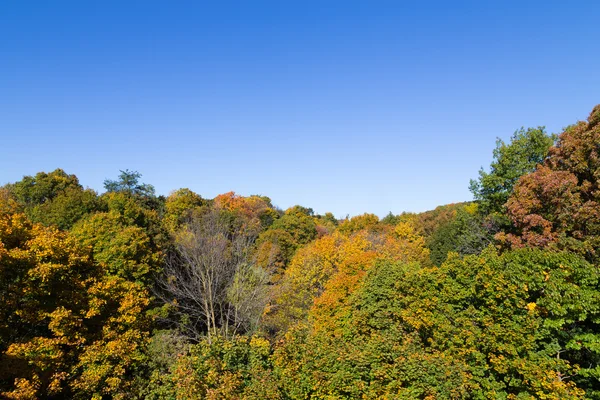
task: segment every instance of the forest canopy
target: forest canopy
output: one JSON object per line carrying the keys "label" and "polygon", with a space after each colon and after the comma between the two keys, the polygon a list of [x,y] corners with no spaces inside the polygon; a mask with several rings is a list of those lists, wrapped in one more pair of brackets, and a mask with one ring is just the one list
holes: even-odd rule
{"label": "forest canopy", "polygon": [[231,191],[210,199],[183,187],[163,197],[135,171],[123,170],[116,179],[106,178],[104,194],[82,186],[77,176],[58,169],[29,176],[0,188],[0,398],[13,399],[484,399],[600,399],[600,104],[583,120],[554,135],[539,127],[516,130],[508,142],[498,139],[489,168],[482,168],[469,185],[475,200],[440,206],[429,212],[379,216],[367,213],[341,220],[299,204],[282,211],[265,195],[242,196]]}

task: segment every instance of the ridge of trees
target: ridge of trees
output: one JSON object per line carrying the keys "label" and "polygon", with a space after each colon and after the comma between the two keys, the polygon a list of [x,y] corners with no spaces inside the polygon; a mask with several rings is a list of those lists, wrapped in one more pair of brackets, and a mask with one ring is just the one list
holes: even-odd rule
{"label": "ridge of trees", "polygon": [[424,213],[390,214],[383,218],[369,213],[339,220],[330,213],[320,215],[300,204],[281,211],[265,195],[241,196],[231,191],[209,200],[186,188],[158,197],[153,186],[142,182],[140,172],[125,170],[114,180],[106,179],[102,195],[83,187],[76,176],[59,169],[29,176],[0,188],[0,393],[2,399],[270,399],[413,398],[600,399],[600,104],[587,117],[554,136],[541,127],[516,130],[508,142],[497,140],[490,167],[469,183],[475,201],[442,206]]}

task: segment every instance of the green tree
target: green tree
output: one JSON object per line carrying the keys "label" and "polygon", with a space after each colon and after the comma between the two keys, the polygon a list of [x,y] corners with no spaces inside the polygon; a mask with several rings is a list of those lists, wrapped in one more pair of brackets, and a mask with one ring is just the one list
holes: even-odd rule
{"label": "green tree", "polygon": [[453,218],[440,226],[429,236],[426,242],[431,251],[431,260],[436,265],[441,265],[446,259],[449,252],[455,252],[460,255],[477,254],[493,242],[493,232],[491,228],[487,226],[487,222],[477,211],[477,204],[472,203],[458,208]]}
{"label": "green tree", "polygon": [[155,188],[151,185],[142,183],[139,181],[142,175],[142,174],[136,171],[129,171],[127,168],[125,171],[121,170],[117,180],[112,180],[106,179],[104,182],[104,186],[107,192],[124,192],[133,195],[145,197],[155,197]]}
{"label": "green tree", "polygon": [[299,206],[295,206],[285,211],[285,213],[274,221],[267,230],[263,231],[257,238],[255,246],[255,260],[257,264],[270,271],[275,273],[275,279],[278,279],[289,263],[297,249],[307,244],[316,238],[319,234],[317,225],[318,219],[312,217],[312,210]]}
{"label": "green tree", "polygon": [[597,290],[600,276],[595,267],[573,254],[526,249],[499,255],[491,247],[479,255],[451,258],[440,267],[426,268],[418,264],[381,259],[368,269],[354,290],[340,291],[334,277],[309,313],[311,318],[288,331],[282,344],[275,352],[275,365],[280,370],[284,391],[294,398],[513,398],[570,399],[597,396],[598,384],[600,297]]}
{"label": "green tree", "polygon": [[21,181],[8,185],[7,188],[21,206],[26,214],[32,221],[42,223],[46,225],[55,225],[64,230],[68,230],[80,219],[90,213],[100,210],[102,206],[94,190],[83,188],[75,175],[68,175],[61,168],[49,173],[40,172],[33,176],[25,176]]}
{"label": "green tree", "polygon": [[57,169],[49,173],[40,172],[33,176],[24,176],[22,180],[9,186],[17,201],[27,207],[32,207],[49,201],[68,188],[81,188],[78,180],[75,175],[70,175],[61,169]]}
{"label": "green tree", "polygon": [[479,171],[479,179],[470,181],[470,189],[480,206],[480,211],[485,215],[502,212],[505,204],[512,192],[514,186],[520,177],[534,171],[537,165],[543,162],[555,140],[556,136],[547,134],[544,127],[519,129],[513,134],[508,144],[498,138],[496,142],[496,147],[493,152],[493,160],[490,166],[490,171],[486,172],[483,168]]}
{"label": "green tree", "polygon": [[283,216],[273,222],[271,226],[272,229],[281,229],[289,233],[294,239],[296,246],[303,245],[308,243],[317,237],[316,223],[313,217],[311,215],[313,210],[299,206],[295,206],[285,211]]}
{"label": "green tree", "polygon": [[390,211],[382,220],[381,218],[381,223],[385,224],[394,225],[402,221],[401,215],[395,215]]}
{"label": "green tree", "polygon": [[152,240],[143,228],[139,226],[128,224],[126,218],[114,211],[103,213],[97,213],[83,220],[73,228],[73,234],[85,246],[91,248],[95,261],[101,265],[109,274],[121,277],[128,280],[144,282],[150,285],[154,274],[159,272],[162,260],[162,254],[153,244]]}
{"label": "green tree", "polygon": [[199,213],[201,208],[208,205],[208,201],[204,199],[199,195],[187,188],[183,188],[173,192],[166,198],[165,205],[165,211],[163,219],[163,223],[170,232],[174,232],[178,229],[195,214]]}
{"label": "green tree", "polygon": [[166,374],[161,377],[158,385],[154,386],[144,398],[150,400],[174,399],[187,400],[205,399],[212,400],[263,399],[278,399],[289,398],[280,391],[274,370],[271,355],[272,351],[271,345],[266,339],[256,336],[239,336],[232,339],[216,337],[210,342],[203,340],[196,344],[189,347],[189,351],[184,351],[170,366]]}

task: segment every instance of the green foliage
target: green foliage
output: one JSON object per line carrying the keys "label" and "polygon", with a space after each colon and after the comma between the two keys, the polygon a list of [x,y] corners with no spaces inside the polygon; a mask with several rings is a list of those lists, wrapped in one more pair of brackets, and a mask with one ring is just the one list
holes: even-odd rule
{"label": "green foliage", "polygon": [[0,214],[0,299],[3,304],[0,323],[0,395],[4,398],[100,398],[105,395],[115,399],[127,397],[131,387],[131,376],[136,365],[143,362],[142,348],[146,339],[149,320],[143,313],[149,304],[149,294],[140,284],[105,274],[102,268],[93,262],[89,254],[74,237],[55,228],[31,223],[22,213]]}
{"label": "green foliage", "polygon": [[258,330],[259,322],[268,299],[268,292],[266,289],[270,281],[270,274],[264,269],[259,266],[248,264],[242,264],[236,270],[230,284],[226,289],[226,300],[230,305],[234,315],[232,319],[237,322],[236,330],[240,332],[254,332]]}
{"label": "green foliage", "polygon": [[283,229],[278,229],[270,228],[260,234],[255,244],[256,248],[254,257],[257,264],[268,270],[270,270],[277,274],[281,274],[285,270],[298,246],[295,241],[294,237],[290,233]]}
{"label": "green foliage", "polygon": [[91,250],[95,261],[103,268],[106,274],[118,276],[127,280],[136,281],[149,285],[160,268],[163,261],[163,254],[162,250],[166,245],[166,236],[156,212],[145,207],[144,203],[126,193],[108,193],[100,197],[108,211],[89,215],[77,223],[72,230],[74,236],[85,246]]}
{"label": "green foliage", "polygon": [[152,246],[157,249],[162,249],[168,246],[168,234],[164,225],[161,220],[161,213],[145,200],[138,197],[131,196],[125,193],[105,193],[100,198],[109,213],[115,213],[121,216],[123,222],[127,225],[133,225],[144,229],[152,241]]}
{"label": "green foliage", "polygon": [[68,230],[78,221],[90,214],[101,209],[101,204],[95,192],[89,189],[81,190],[72,188],[68,188],[64,192],[59,194],[51,201],[39,206],[35,207],[29,212],[30,218],[34,221],[42,223],[46,225],[55,225],[64,230]]}
{"label": "green foliage", "polygon": [[133,398],[139,398],[149,400],[173,400],[177,399],[176,387],[177,383],[175,378],[170,374],[176,370],[177,363],[181,356],[188,353],[189,349],[189,345],[182,336],[178,335],[176,331],[168,330],[158,330],[151,336],[145,349],[146,355],[145,374],[138,374],[136,378]]}
{"label": "green foliage", "polygon": [[276,364],[282,377],[282,385],[293,399],[313,398],[318,399],[339,398],[457,398],[467,394],[469,387],[465,376],[466,366],[457,359],[449,357],[438,351],[429,351],[425,349],[426,344],[415,330],[396,321],[405,306],[402,295],[398,290],[402,280],[414,283],[416,274],[420,267],[414,264],[378,263],[369,273],[359,289],[346,299],[348,313],[329,317],[325,320],[317,315],[311,327],[298,325],[286,334],[284,345],[278,348],[275,355]]}
{"label": "green foliage", "polygon": [[200,213],[202,207],[206,206],[208,202],[199,195],[188,189],[184,188],[171,193],[166,199],[165,204],[165,211],[163,219],[163,223],[169,231],[173,233],[182,226],[185,222],[190,220],[194,215]]}
{"label": "green foliage", "polygon": [[155,197],[155,188],[151,185],[138,182],[142,175],[136,171],[130,171],[126,169],[125,171],[121,170],[117,180],[112,180],[106,179],[104,182],[104,186],[107,192],[123,192],[130,195],[146,197]]}
{"label": "green foliage", "polygon": [[555,140],[556,136],[547,134],[544,127],[517,130],[512,136],[508,145],[502,139],[497,139],[496,146],[493,152],[493,161],[490,166],[490,172],[485,172],[482,168],[479,172],[479,179],[470,181],[470,189],[476,199],[480,204],[480,210],[484,215],[502,212],[504,206],[512,192],[514,186],[520,177],[534,171],[537,165],[543,162]]}
{"label": "green foliage", "polygon": [[395,215],[390,211],[380,222],[384,224],[395,225],[402,221],[402,216],[400,215]]}
{"label": "green foliage", "polygon": [[107,192],[100,196],[80,185],[77,177],[61,170],[29,176],[0,188],[0,397],[10,399],[328,399],[533,399],[600,399],[600,181],[600,104],[587,119],[565,129],[556,142],[541,128],[516,131],[508,144],[498,141],[490,171],[470,183],[477,202],[445,205],[424,213],[389,214],[382,220],[370,213],[339,221],[330,213],[316,216],[312,209],[296,205],[282,213],[267,196],[240,196],[231,191],[208,201],[188,189],[180,189],[166,198],[156,196],[153,187],[139,182],[141,174],[126,170],[115,181],[105,181]]}
{"label": "green foliage", "polygon": [[331,224],[332,226],[336,226],[338,225],[338,221],[335,217],[331,212],[328,212],[324,214],[326,215],[320,216],[320,220],[321,219],[327,223]]}
{"label": "green foliage", "polygon": [[270,343],[266,339],[255,336],[250,337],[239,337],[229,340],[217,337],[210,342],[204,341],[192,346],[186,351],[182,353],[169,365],[168,373],[160,377],[157,385],[150,389],[146,389],[146,399],[179,399],[183,400],[202,399],[223,400],[232,399],[281,399],[286,398],[280,390],[274,372],[271,356],[272,349]]}
{"label": "green foliage", "polygon": [[416,214],[414,213],[404,213],[398,216],[399,222],[408,222],[412,224],[416,230],[417,233],[428,239],[441,227],[455,218],[457,211],[469,205],[471,203],[455,203],[451,204],[439,206],[432,210]]}
{"label": "green foliage", "polygon": [[[522,250],[499,255],[490,249],[480,256],[471,256],[462,260],[455,258],[443,265],[435,287],[437,293],[449,295],[440,296],[439,310],[444,310],[442,317],[450,316],[452,325],[448,331],[435,327],[431,331],[438,334],[439,345],[459,354],[467,354],[471,371],[482,392],[501,391],[508,394],[533,396],[537,398],[565,398],[580,397],[585,389],[590,396],[598,389],[598,381],[587,377],[589,371],[596,370],[599,359],[594,342],[598,343],[597,326],[600,306],[597,288],[599,276],[596,268],[575,255],[534,250]],[[585,337],[593,337],[588,343],[589,347],[572,350]]]}
{"label": "green foliage", "polygon": [[474,204],[457,209],[453,218],[437,228],[427,240],[427,245],[431,251],[431,260],[436,265],[441,265],[446,259],[449,252],[454,252],[460,255],[476,254],[480,252],[493,241],[493,234],[480,214],[476,212],[478,206]]}
{"label": "green foliage", "polygon": [[59,194],[69,188],[81,188],[78,180],[75,175],[68,175],[61,169],[57,169],[51,173],[40,172],[33,176],[26,176],[20,181],[10,185],[11,190],[18,202],[26,206],[32,206],[41,204],[51,200]]}
{"label": "green foliage", "polygon": [[94,255],[94,260],[104,268],[107,274],[118,276],[130,280],[136,280],[147,282],[152,278],[152,273],[157,273],[162,259],[161,254],[154,248],[150,238],[143,228],[133,225],[129,225],[123,217],[115,211],[104,213],[97,213],[82,221],[73,228],[73,234],[85,246],[90,247]]}
{"label": "green foliage", "polygon": [[[353,289],[367,270],[371,267],[376,260],[381,259],[427,262],[429,258],[429,251],[425,248],[423,238],[415,234],[409,224],[400,224],[394,229],[388,226],[388,230],[375,234],[366,229],[349,236],[343,235],[338,232],[321,238],[302,248],[297,252],[274,289],[277,295],[265,312],[264,324],[272,331],[281,333],[294,324],[305,320],[311,307],[319,297],[320,303],[330,305],[322,308],[327,316],[337,311],[340,298]],[[329,288],[328,295],[322,294]]]}
{"label": "green foliage", "polygon": [[101,208],[101,204],[95,192],[90,189],[83,189],[75,175],[68,175],[61,168],[49,173],[40,172],[33,176],[26,176],[20,181],[7,186],[17,203],[21,205],[27,216],[34,222],[38,222],[47,225],[55,225],[64,230],[68,230],[82,217]]}
{"label": "green foliage", "polygon": [[525,250],[499,255],[490,249],[479,255],[451,259],[439,268],[424,269],[418,265],[385,261],[370,269],[357,290],[346,294],[344,313],[320,313],[318,302],[307,327],[300,325],[288,332],[283,346],[277,349],[274,359],[291,398],[581,398],[586,393],[593,396],[598,387],[598,322],[600,299],[597,290],[599,275],[595,267],[570,254]]}
{"label": "green foliage", "polygon": [[299,206],[295,206],[287,210],[282,217],[278,219],[271,225],[271,229],[280,229],[289,233],[293,238],[296,245],[304,245],[315,239],[317,235],[316,224],[314,219],[310,215],[313,211]]}
{"label": "green foliage", "polygon": [[313,210],[298,206],[294,206],[286,211],[283,215],[274,221],[267,230],[263,231],[258,237],[256,241],[255,260],[260,266],[275,273],[278,278],[284,271],[297,249],[309,243],[319,235],[317,220],[311,216]]}

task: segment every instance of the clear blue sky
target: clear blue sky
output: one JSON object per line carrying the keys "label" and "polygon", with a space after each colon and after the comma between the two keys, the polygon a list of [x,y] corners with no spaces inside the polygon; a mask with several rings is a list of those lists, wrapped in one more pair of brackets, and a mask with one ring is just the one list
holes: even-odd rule
{"label": "clear blue sky", "polygon": [[116,178],[120,169],[137,170],[161,195],[185,186],[208,198],[232,190],[244,195],[265,194],[283,209],[296,203],[341,216],[372,212],[380,214],[427,210],[446,203],[470,200],[469,179],[476,177],[479,167],[489,165],[496,137],[507,139],[519,127],[546,125],[550,133],[585,117],[600,100],[599,2],[553,1],[245,1],[47,1],[7,0],[0,3],[0,184],[16,181],[27,175],[60,167],[78,176],[81,183],[101,192],[104,178]]}

